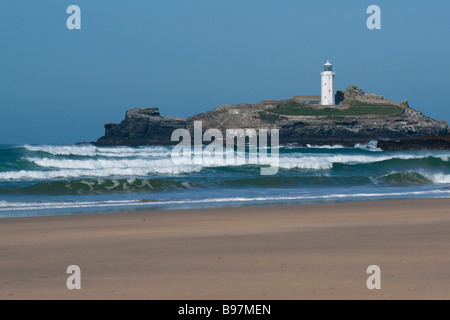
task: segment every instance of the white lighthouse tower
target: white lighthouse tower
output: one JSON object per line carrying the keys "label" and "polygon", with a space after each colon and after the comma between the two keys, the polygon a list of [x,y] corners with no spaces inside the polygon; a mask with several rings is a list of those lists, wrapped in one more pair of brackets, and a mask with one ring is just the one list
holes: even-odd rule
{"label": "white lighthouse tower", "polygon": [[332,70],[332,64],[327,60],[326,64],[324,66],[324,70],[321,74],[321,105],[335,105],[334,82],[335,73]]}

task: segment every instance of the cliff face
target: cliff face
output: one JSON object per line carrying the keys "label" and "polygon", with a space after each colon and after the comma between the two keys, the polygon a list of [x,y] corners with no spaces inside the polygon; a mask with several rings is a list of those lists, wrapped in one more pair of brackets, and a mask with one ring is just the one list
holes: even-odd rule
{"label": "cliff face", "polygon": [[186,125],[186,119],[165,117],[161,117],[158,108],[137,108],[126,111],[125,119],[119,124],[105,123],[105,135],[96,141],[95,145],[105,146],[109,145],[116,146],[130,146],[153,145],[165,145],[172,144],[171,139],[171,135],[173,131],[179,128],[184,128]]}
{"label": "cliff face", "polygon": [[130,146],[147,145],[165,145],[179,143],[170,141],[173,130],[184,127],[193,133],[193,127],[194,121],[202,121],[203,131],[214,128],[221,130],[225,138],[226,129],[279,129],[280,144],[295,143],[299,145],[314,144],[320,145],[329,144],[339,144],[350,146],[375,140],[386,141],[414,138],[418,139],[430,135],[446,134],[448,131],[447,122],[430,119],[417,110],[410,108],[406,102],[400,104],[385,99],[376,95],[364,95],[350,98],[346,97],[339,106],[329,107],[306,105],[293,100],[255,104],[224,105],[207,112],[195,115],[187,119],[161,117],[157,108],[128,110],[124,121],[119,124],[105,123],[105,136],[96,141],[96,145],[126,145]]}
{"label": "cliff face", "polygon": [[422,138],[412,139],[404,139],[396,141],[378,141],[378,147],[386,151],[393,151],[416,150],[450,150],[450,134],[445,134],[443,135],[439,135],[427,136]]}

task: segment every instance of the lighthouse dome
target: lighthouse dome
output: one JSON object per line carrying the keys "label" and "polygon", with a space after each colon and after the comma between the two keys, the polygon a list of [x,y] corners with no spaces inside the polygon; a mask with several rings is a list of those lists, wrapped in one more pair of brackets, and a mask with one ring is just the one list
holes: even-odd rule
{"label": "lighthouse dome", "polygon": [[332,65],[329,61],[328,59],[324,66],[324,71],[332,71]]}

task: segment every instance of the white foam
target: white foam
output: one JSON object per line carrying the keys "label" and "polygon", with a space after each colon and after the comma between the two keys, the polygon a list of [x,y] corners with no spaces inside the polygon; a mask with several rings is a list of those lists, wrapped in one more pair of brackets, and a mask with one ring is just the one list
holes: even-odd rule
{"label": "white foam", "polygon": [[[370,141],[369,143],[365,144],[357,144],[352,148],[378,152],[383,150],[377,147],[378,142],[376,141]],[[316,145],[306,144],[306,148],[313,149],[340,149],[349,148],[342,145],[337,144],[335,145]],[[293,144],[289,144],[284,148],[289,149],[301,148]]]}
{"label": "white foam", "polygon": [[418,196],[431,195],[443,197],[450,197],[450,190],[429,190],[425,191],[420,191],[381,193],[368,193],[346,194],[313,195],[265,197],[228,197],[193,200],[167,200],[151,202],[143,202],[139,200],[125,200],[95,201],[73,202],[29,202],[9,203],[5,201],[0,201],[0,211],[35,210],[64,209],[98,207],[143,206],[177,205],[190,204],[219,203],[240,202],[248,202],[287,201],[310,200],[354,199],[356,198],[393,197]]}
{"label": "white foam", "polygon": [[170,159],[158,159],[154,160],[142,159],[89,159],[83,160],[61,159],[39,158],[25,158],[25,160],[32,162],[42,167],[47,168],[72,169],[85,169],[94,170],[108,168],[124,169],[129,168],[142,168],[165,167],[173,165]]}
{"label": "white foam", "polygon": [[50,145],[40,145],[38,146],[24,145],[25,149],[36,152],[40,151],[48,153],[55,155],[73,155],[92,156],[96,156],[96,147],[92,145],[81,145],[83,146],[67,145],[56,146]]}
{"label": "white foam", "polygon": [[[280,155],[279,164],[279,168],[290,169],[296,168],[303,169],[322,169],[324,170],[333,168],[333,164],[357,164],[374,163],[394,159],[401,159],[405,160],[426,158],[434,155],[430,153],[414,154],[397,154],[383,155],[379,154],[361,155],[317,154],[301,154],[290,155]],[[438,157],[442,159],[442,156],[438,155]]]}
{"label": "white foam", "polygon": [[[331,169],[335,163],[348,164],[355,164],[374,163],[394,159],[410,160],[411,159],[421,159],[431,157],[436,157],[446,161],[449,156],[445,154],[423,153],[398,153],[382,154],[377,152],[373,154],[338,154],[324,153],[320,154],[308,153],[301,153],[279,154],[279,168],[290,169],[296,168],[303,169],[311,169],[322,170]],[[234,165],[249,164],[248,155],[238,153],[235,162],[231,164],[225,161],[230,151],[227,150],[228,154],[224,154],[222,158],[203,156],[200,163],[205,167],[209,167],[220,166],[225,164],[230,165]],[[269,165],[273,163],[273,159],[270,154],[266,157],[258,157],[258,165]],[[186,158],[180,158],[180,163],[188,164],[192,162],[193,158],[188,157]]]}
{"label": "white foam", "polygon": [[[180,162],[175,162],[170,156],[169,148],[163,147],[150,147],[134,148],[124,147],[100,148],[90,145],[72,146],[26,146],[27,149],[44,151],[59,155],[90,155],[84,159],[68,159],[64,157],[44,157],[30,156],[25,159],[45,169],[46,170],[27,170],[0,172],[0,180],[40,180],[85,177],[138,176],[145,176],[149,174],[178,174],[194,172],[198,172],[207,167],[234,166],[249,164],[267,165],[278,166],[282,169],[297,169],[328,170],[332,168],[334,164],[355,164],[374,163],[394,159],[420,159],[430,157],[440,158],[444,161],[449,161],[450,153],[443,151],[405,152],[376,152],[368,154],[334,154],[330,152],[319,153],[293,153],[279,154],[279,161],[275,161],[270,152],[266,158],[259,154],[248,154],[237,152],[236,157],[237,161],[231,163],[227,161],[234,152],[227,149],[222,150],[223,156],[219,157],[197,152],[193,153],[192,157],[182,158]],[[435,176],[433,181],[447,181],[448,176]],[[363,148],[374,148],[375,142],[359,147]],[[108,157],[96,157],[100,154],[108,154]],[[257,157],[255,163],[248,160],[253,157]],[[195,161],[198,155],[202,156],[199,162]],[[129,154],[133,154],[133,158],[125,158]]]}
{"label": "white foam", "polygon": [[450,182],[450,174],[436,173],[431,174],[427,173],[422,174],[427,177],[430,180],[437,184],[449,184]]}
{"label": "white foam", "polygon": [[36,152],[40,151],[55,155],[68,156],[72,155],[77,156],[88,156],[92,157],[96,156],[113,157],[161,157],[170,155],[170,148],[161,146],[141,147],[131,148],[133,147],[98,147],[91,145],[62,145],[58,146],[50,145],[42,145],[38,146],[24,145],[27,150]]}
{"label": "white foam", "polygon": [[[227,156],[219,157],[203,156],[197,165],[194,157],[182,158],[186,161],[175,162],[169,157],[153,159],[145,158],[130,159],[110,158],[90,158],[82,160],[76,159],[29,157],[25,159],[48,170],[27,170],[0,172],[0,180],[39,180],[62,178],[93,177],[128,176],[145,176],[149,174],[180,174],[201,171],[204,167],[235,166],[249,164],[248,154],[237,153],[236,161],[230,164],[226,160]],[[325,153],[321,154],[303,153],[279,154],[278,166],[283,169],[299,169],[328,170],[332,168],[334,164],[359,164],[380,162],[392,159],[420,159],[432,156],[448,160],[448,154],[426,152],[422,153],[378,153],[362,155],[358,154],[333,154]],[[258,157],[256,164],[263,165],[275,165],[273,157]],[[448,181],[446,176],[437,176],[433,179],[439,181]]]}
{"label": "white foam", "polygon": [[384,151],[383,150],[377,147],[378,143],[377,141],[371,141],[367,144],[356,144],[354,148],[371,151],[378,152]]}
{"label": "white foam", "polygon": [[322,149],[340,149],[345,148],[344,146],[340,145],[313,145],[307,144],[306,146],[307,148]]}
{"label": "white foam", "polygon": [[80,169],[62,170],[40,171],[25,171],[27,170],[16,171],[0,172],[0,180],[43,180],[69,178],[92,177],[132,176],[146,176],[149,174],[166,174],[168,175],[195,172],[201,171],[201,167],[194,165],[186,165],[182,166],[171,166],[159,167],[137,168],[114,168],[92,169]]}

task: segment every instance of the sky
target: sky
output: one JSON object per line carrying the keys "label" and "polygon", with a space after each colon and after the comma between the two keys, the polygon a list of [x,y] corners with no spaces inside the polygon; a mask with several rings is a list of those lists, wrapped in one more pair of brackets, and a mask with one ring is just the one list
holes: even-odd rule
{"label": "sky", "polygon": [[[389,99],[399,102],[408,99],[410,106],[435,119],[450,121],[450,40],[450,0],[419,1],[415,0],[344,0],[127,0],[5,0],[0,7],[0,144],[60,144],[95,141],[104,134],[104,122],[122,122],[127,109],[141,107],[159,107],[162,116],[187,117],[225,104],[257,103],[262,99],[289,99],[296,95],[320,95],[320,73],[326,60],[330,60],[336,73],[336,90],[343,90],[350,85],[356,85],[367,92],[380,94]],[[366,11],[369,5],[378,5],[381,10],[381,30],[369,30],[365,24],[370,15]],[[81,29],[68,30],[66,22],[70,15],[66,11],[71,4],[81,8]]]}

